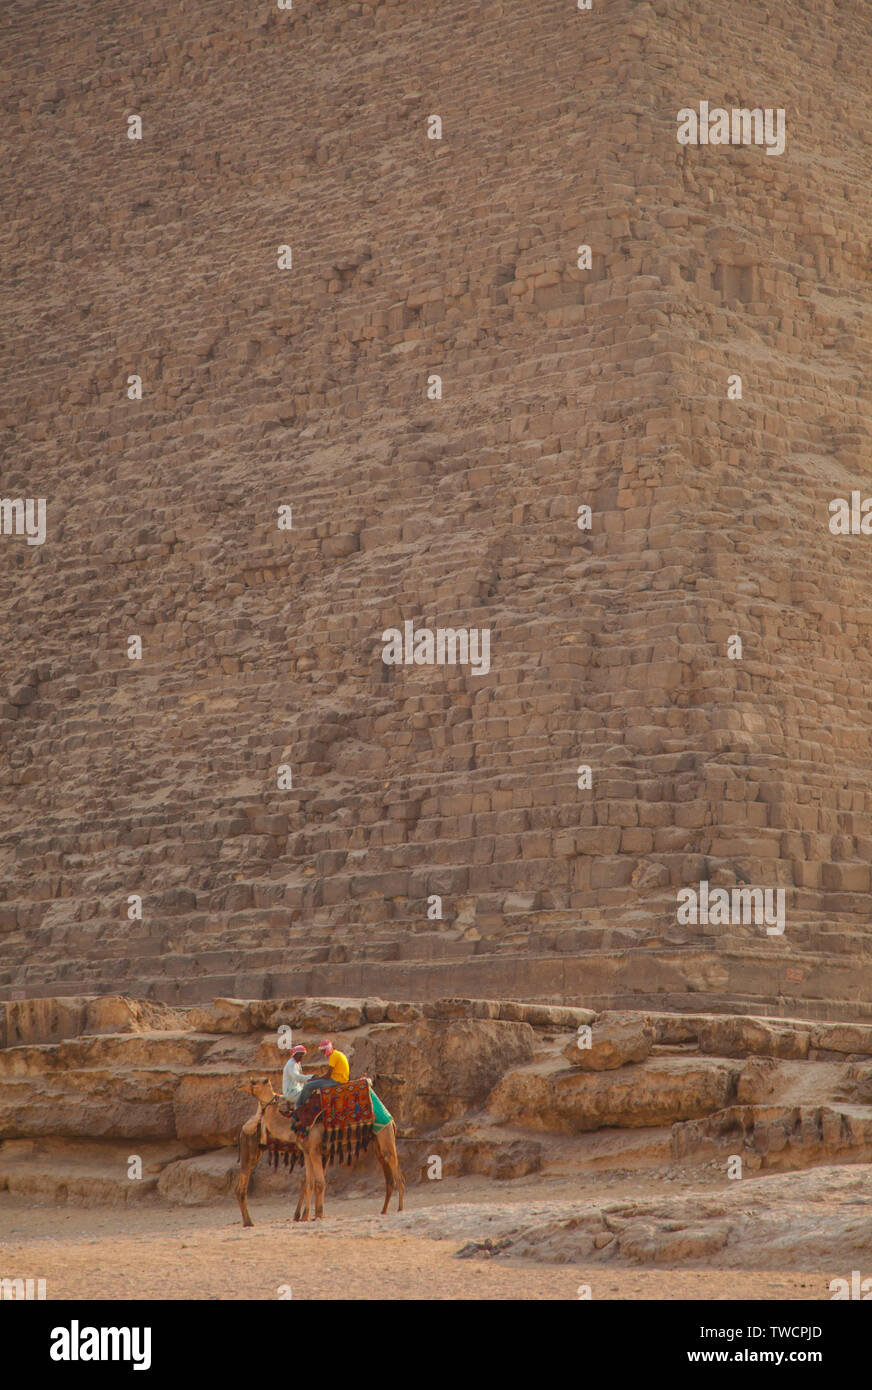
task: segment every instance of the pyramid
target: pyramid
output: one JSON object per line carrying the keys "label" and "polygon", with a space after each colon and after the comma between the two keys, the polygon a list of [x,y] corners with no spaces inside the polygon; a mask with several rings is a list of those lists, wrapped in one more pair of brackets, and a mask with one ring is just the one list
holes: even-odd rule
{"label": "pyramid", "polygon": [[[113,5],[67,2],[62,27],[18,0],[3,15],[12,80],[4,164],[4,376],[0,733],[0,998],[126,991],[168,1002],[312,993],[418,999],[447,995],[857,1019],[870,1018],[871,554],[862,527],[871,420],[868,139],[872,37],[862,3],[758,5],[749,13],[684,2],[496,0],[417,7],[388,0]],[[682,143],[680,112],[781,111],[786,143]],[[783,931],[752,920],[681,921],[682,893],[782,893]],[[25,532],[14,501],[45,499],[45,542]]]}

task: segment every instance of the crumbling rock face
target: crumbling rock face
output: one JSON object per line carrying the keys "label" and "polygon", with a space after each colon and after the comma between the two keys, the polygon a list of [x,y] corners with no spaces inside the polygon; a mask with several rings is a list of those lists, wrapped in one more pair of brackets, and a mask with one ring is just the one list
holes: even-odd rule
{"label": "crumbling rock face", "polygon": [[724,1062],[705,1059],[656,1059],[643,1066],[630,1065],[614,1071],[588,1073],[565,1069],[560,1063],[546,1063],[516,1070],[497,1085],[488,1100],[488,1110],[497,1118],[535,1129],[570,1134],[613,1126],[639,1127],[658,1126],[720,1110],[734,1098],[739,1069]]}
{"label": "crumbling rock face", "polygon": [[15,1002],[0,1002],[0,1048],[8,1048],[27,1041],[50,1042],[87,1033],[117,1032],[122,1033],[170,1029],[178,1022],[191,1026],[186,1013],[176,1014],[170,1007],[151,1001],[115,995],[103,997],[92,996],[53,998],[36,998]]}
{"label": "crumbling rock face", "polygon": [[845,1108],[762,1104],[728,1106],[703,1120],[677,1124],[673,1128],[672,1154],[676,1162],[691,1160],[698,1162],[717,1156],[736,1155],[749,1170],[791,1168],[835,1162],[867,1162],[872,1154],[872,1115],[866,1106],[854,1112]]}
{"label": "crumbling rock face", "polygon": [[846,1068],[842,1079],[839,1098],[856,1101],[865,1105],[872,1104],[872,1063],[866,1062],[858,1064],[854,1064]]}
{"label": "crumbling rock face", "polygon": [[811,1030],[798,1030],[756,1020],[727,1018],[708,1021],[698,1033],[698,1044],[702,1052],[723,1056],[746,1056],[751,1055],[790,1058],[805,1057],[808,1053]]}
{"label": "crumbling rock face", "polygon": [[[543,1166],[544,1146],[538,1140],[527,1137],[501,1137],[499,1131],[489,1131],[468,1124],[442,1127],[439,1137],[432,1135],[425,1139],[405,1139],[402,1146],[404,1172],[408,1178],[429,1181],[432,1177],[434,1157],[440,1160],[440,1176],[484,1175],[499,1181],[507,1181],[540,1172]],[[451,1132],[456,1127],[457,1135]]]}
{"label": "crumbling rock face", "polygon": [[490,1092],[506,1072],[531,1060],[535,1038],[530,1024],[504,1021],[459,1020],[448,1026],[427,1020],[416,1024],[375,1024],[355,1048],[355,1069],[371,1074],[397,1114],[413,1125],[435,1125],[481,1107]]}
{"label": "crumbling rock face", "polygon": [[[872,1160],[872,1029],[699,1015],[613,1013],[452,997],[424,1004],[368,998],[261,1000],[224,999],[151,1017],[132,1000],[41,1001],[14,1025],[34,1037],[0,1049],[0,1187],[59,1200],[127,1202],[125,1158],[132,1152],[149,1155],[143,1191],[186,1204],[223,1198],[232,1186],[239,1126],[254,1112],[254,1100],[240,1088],[250,1074],[267,1075],[278,1090],[287,1053],[279,1034],[288,1028],[317,1061],[317,1044],[325,1028],[351,1060],[352,1075],[368,1074],[397,1121],[404,1166],[410,1180],[431,1181],[434,1157],[445,1175],[480,1174],[507,1181],[538,1173],[678,1163],[723,1164],[738,1154],[748,1172]],[[576,1061],[578,1032],[589,1028],[594,1068]],[[57,1039],[78,1019],[91,1019],[92,1031]],[[261,1174],[260,1182],[271,1190],[286,1191],[286,1178]],[[355,1171],[330,1178],[342,1190],[355,1186]],[[102,1031],[115,1019],[128,1031]]]}

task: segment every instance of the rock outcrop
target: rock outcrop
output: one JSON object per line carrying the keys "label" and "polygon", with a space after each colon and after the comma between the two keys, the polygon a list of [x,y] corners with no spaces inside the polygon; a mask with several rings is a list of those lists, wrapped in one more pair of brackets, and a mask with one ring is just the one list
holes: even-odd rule
{"label": "rock outcrop", "polygon": [[[872,1029],[742,1017],[725,1019],[708,1015],[614,1014],[450,998],[427,1004],[369,999],[263,1001],[224,999],[157,1017],[131,999],[81,1000],[6,1004],[6,1026],[29,1037],[0,1049],[0,1186],[20,1194],[62,1200],[124,1204],[150,1195],[186,1205],[229,1196],[236,1168],[236,1135],[254,1103],[240,1087],[250,1073],[270,1075],[277,1088],[286,1053],[278,1043],[288,1030],[313,1051],[325,1027],[351,1059],[353,1074],[368,1074],[399,1124],[402,1159],[409,1180],[428,1181],[436,1157],[444,1175],[482,1174],[506,1181],[527,1175],[685,1165],[723,1168],[738,1157],[748,1173],[872,1161]],[[567,1061],[580,1027],[590,1027],[592,1052],[610,1065],[594,1069]],[[93,1020],[94,1030],[57,1039],[73,1017]],[[287,1177],[263,1172],[256,1179],[266,1190],[287,1190]],[[330,1177],[340,1190],[358,1181],[357,1169]]]}
{"label": "rock outcrop", "polygon": [[[824,1168],[820,1171],[787,1177],[773,1176],[755,1180],[753,1210],[749,1206],[747,1189],[738,1183],[721,1193],[595,1204],[555,1204],[525,1219],[510,1209],[492,1212],[489,1239],[469,1242],[459,1253],[466,1257],[525,1257],[550,1263],[607,1264],[625,1261],[637,1265],[693,1268],[714,1264],[720,1269],[761,1268],[769,1270],[815,1267],[819,1264],[845,1272],[845,1257],[868,1261],[869,1198],[865,1175],[838,1168]],[[821,1223],[819,1213],[826,1209],[828,1221]]]}

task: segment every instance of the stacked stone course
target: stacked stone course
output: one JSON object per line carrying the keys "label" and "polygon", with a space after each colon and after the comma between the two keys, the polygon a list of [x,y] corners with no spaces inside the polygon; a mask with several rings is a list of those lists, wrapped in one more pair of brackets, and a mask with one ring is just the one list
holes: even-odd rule
{"label": "stacked stone course", "polygon": [[[581,14],[567,0],[439,6],[299,0],[292,7],[70,1],[59,25],[24,0],[10,0],[2,20],[12,79],[4,163],[2,495],[48,498],[47,544],[2,535],[0,996],[126,989],[169,1001],[292,992],[442,994],[460,980],[471,994],[678,1008],[704,993],[708,1007],[866,1018],[870,993],[870,564],[863,539],[829,534],[827,501],[862,486],[871,421],[868,87],[872,42],[864,4],[722,7],[620,0]],[[783,941],[748,927],[689,929],[676,925],[676,890],[701,880],[786,887],[790,921]],[[698,99],[786,108],[788,149],[680,147],[674,113]],[[404,621],[492,629],[492,671],[384,666],[380,633]],[[142,895],[144,921],[127,921],[127,895]],[[143,116],[143,141],[125,138],[129,113]],[[143,401],[126,399],[128,374],[142,376]],[[143,661],[127,659],[128,634],[143,636]],[[293,790],[277,790],[276,767],[293,766]],[[277,530],[279,505],[293,505],[293,531]],[[729,373],[742,374],[743,399],[726,398]],[[442,141],[425,138],[431,112],[443,118]],[[578,505],[592,506],[592,532],[577,529]],[[293,269],[275,269],[282,243],[293,246]],[[432,372],[443,377],[442,401],[425,396]],[[444,920],[427,919],[430,895],[443,897]],[[593,769],[593,790],[576,787],[580,763]],[[731,633],[743,638],[743,660],[726,657]],[[592,270],[577,268],[579,245],[592,247]]]}

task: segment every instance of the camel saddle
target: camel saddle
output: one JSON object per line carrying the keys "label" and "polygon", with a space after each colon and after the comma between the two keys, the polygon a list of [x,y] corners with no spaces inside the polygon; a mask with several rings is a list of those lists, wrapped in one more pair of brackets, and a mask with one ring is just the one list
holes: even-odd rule
{"label": "camel saddle", "polygon": [[335,1160],[350,1164],[367,1148],[373,1137],[375,1119],[369,1084],[365,1078],[337,1086],[327,1087],[316,1093],[321,1109],[321,1121],[324,1127],[323,1151],[327,1165]]}
{"label": "camel saddle", "polygon": [[[323,1125],[322,1158],[326,1166],[335,1161],[350,1164],[366,1151],[374,1136],[376,1120],[370,1088],[365,1078],[338,1086],[327,1087],[314,1091],[301,1107],[293,1108],[289,1102],[280,1103],[279,1108],[283,1115],[291,1115],[294,1132],[301,1140],[305,1140],[314,1124],[320,1121]],[[296,1161],[296,1145],[287,1145],[271,1137],[267,1144],[269,1162],[277,1167],[279,1155],[283,1155],[285,1166],[293,1167]]]}
{"label": "camel saddle", "polygon": [[291,1101],[284,1101],[278,1106],[281,1114],[292,1117],[292,1125],[295,1131],[300,1137],[305,1138],[312,1126],[320,1116],[322,1105],[320,1090],[315,1090],[301,1106],[295,1106]]}

